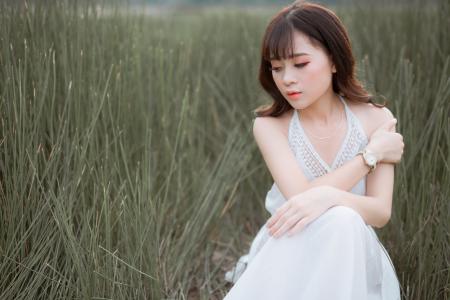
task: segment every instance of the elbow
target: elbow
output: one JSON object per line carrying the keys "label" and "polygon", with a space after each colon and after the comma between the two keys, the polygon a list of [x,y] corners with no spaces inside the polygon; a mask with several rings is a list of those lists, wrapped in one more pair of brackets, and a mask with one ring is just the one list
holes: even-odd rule
{"label": "elbow", "polygon": [[376,224],[377,229],[378,228],[381,228],[388,224],[391,218],[391,211],[390,209],[384,212],[380,215],[378,224]]}

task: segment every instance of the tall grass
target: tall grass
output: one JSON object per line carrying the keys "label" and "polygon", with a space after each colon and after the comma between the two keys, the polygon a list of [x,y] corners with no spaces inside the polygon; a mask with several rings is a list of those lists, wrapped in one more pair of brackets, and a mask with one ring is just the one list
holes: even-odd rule
{"label": "tall grass", "polygon": [[[267,216],[264,207],[264,197],[272,181],[251,135],[252,109],[269,100],[256,82],[261,34],[273,11],[257,14],[228,11],[197,14],[181,12],[151,17],[112,7],[107,10],[83,2],[55,1],[51,6],[43,0],[30,3],[2,3],[0,7],[0,219],[0,299],[220,299],[230,287],[223,281],[224,272],[248,247],[249,242]],[[356,9],[336,8],[349,29],[358,62],[358,72],[372,92],[384,94],[390,101],[388,106],[399,120],[398,128],[406,142],[404,159],[396,169],[395,194],[392,221],[378,233],[389,251],[399,274],[404,299],[449,299],[449,230],[450,226],[449,177],[449,142],[450,59],[449,4],[443,0],[436,8],[404,7],[399,10],[364,7]]]}

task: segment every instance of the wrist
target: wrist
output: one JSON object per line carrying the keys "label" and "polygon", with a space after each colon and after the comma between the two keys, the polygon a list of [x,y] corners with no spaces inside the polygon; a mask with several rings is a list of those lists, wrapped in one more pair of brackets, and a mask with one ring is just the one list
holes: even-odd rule
{"label": "wrist", "polygon": [[324,193],[325,198],[328,202],[328,208],[330,208],[334,206],[339,205],[339,202],[341,198],[341,193],[343,192],[339,189],[332,186],[325,186],[324,189],[325,192]]}
{"label": "wrist", "polygon": [[365,149],[358,152],[359,155],[360,153],[364,160],[364,163],[370,168],[369,173],[373,172],[375,170],[376,166],[379,161],[377,154],[373,151],[367,147]]}
{"label": "wrist", "polygon": [[374,154],[377,160],[377,162],[381,162],[382,161],[384,157],[383,156],[383,152],[379,151],[378,151],[375,149],[369,144],[364,148],[367,150],[373,153],[373,156]]}
{"label": "wrist", "polygon": [[355,156],[359,158],[358,159],[360,160],[360,162],[364,167],[365,173],[369,173],[371,169],[366,163],[364,158],[363,155],[359,155]]}
{"label": "wrist", "polygon": [[345,198],[343,194],[344,194],[342,190],[336,188],[332,188],[334,189],[332,193],[333,195],[334,196],[330,197],[332,205],[329,207],[335,206],[339,206],[344,205],[344,200]]}

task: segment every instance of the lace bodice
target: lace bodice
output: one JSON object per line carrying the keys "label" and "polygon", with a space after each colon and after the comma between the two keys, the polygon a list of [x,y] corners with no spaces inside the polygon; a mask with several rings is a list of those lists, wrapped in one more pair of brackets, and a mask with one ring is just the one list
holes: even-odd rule
{"label": "lace bodice", "polygon": [[[289,146],[293,152],[300,167],[308,180],[312,180],[338,168],[353,157],[368,144],[368,139],[358,118],[352,113],[343,97],[339,95],[340,99],[344,105],[347,127],[347,131],[339,149],[331,166],[324,161],[316,151],[306,135],[300,121],[300,115],[297,110],[294,110],[289,125],[288,136]],[[267,194],[265,205],[267,209],[272,215],[279,206],[283,204],[286,200],[277,187],[275,182]],[[352,188],[351,192],[362,195],[365,194],[365,176]]]}

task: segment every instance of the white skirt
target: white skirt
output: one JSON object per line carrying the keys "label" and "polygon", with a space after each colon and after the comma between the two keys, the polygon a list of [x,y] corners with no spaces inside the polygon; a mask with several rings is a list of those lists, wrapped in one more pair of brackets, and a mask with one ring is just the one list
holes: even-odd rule
{"label": "white skirt", "polygon": [[262,227],[253,241],[249,253],[241,258],[233,269],[226,273],[225,280],[235,283],[223,300],[365,300],[400,300],[400,292],[399,283],[391,260],[372,227],[366,224],[360,215],[353,209],[343,206],[334,206],[328,210],[293,236],[288,237],[286,233],[278,238],[271,237],[266,226]]}

